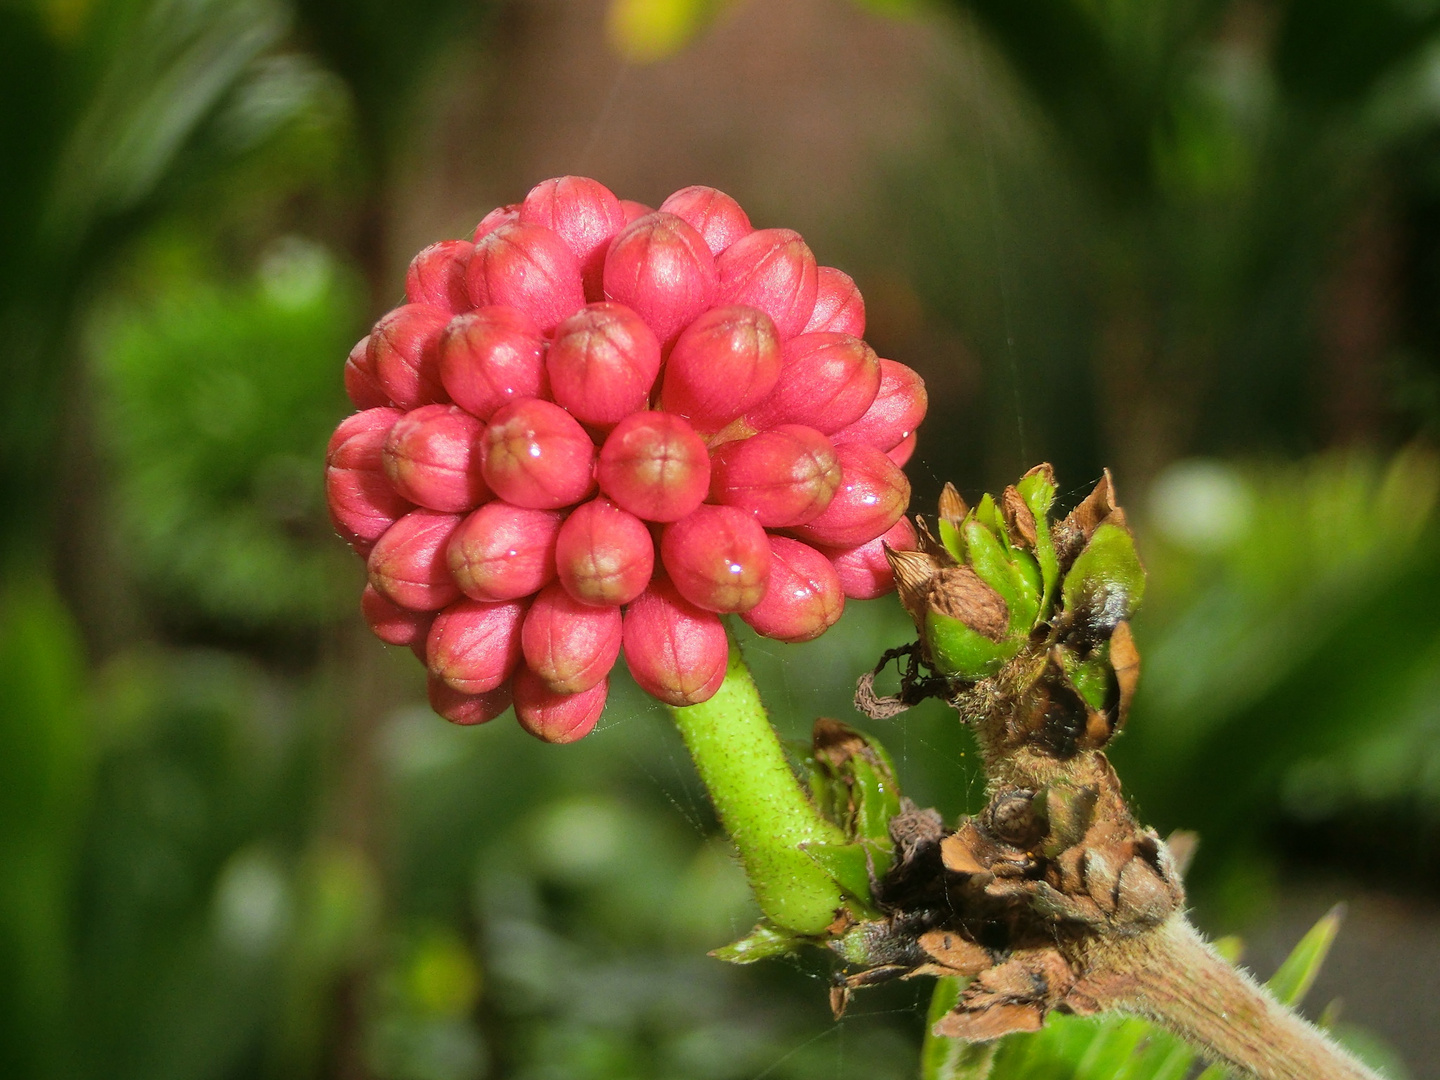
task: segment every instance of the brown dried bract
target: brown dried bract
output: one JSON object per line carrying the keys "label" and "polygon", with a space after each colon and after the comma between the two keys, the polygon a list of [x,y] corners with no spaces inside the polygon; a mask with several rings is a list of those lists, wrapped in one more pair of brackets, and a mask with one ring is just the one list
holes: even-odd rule
{"label": "brown dried bract", "polygon": [[1071,756],[1063,770],[1041,766],[1027,779],[1023,762],[1011,758],[1012,781],[994,784],[987,808],[942,836],[935,815],[908,807],[891,825],[899,860],[878,887],[877,897],[888,914],[886,922],[865,927],[875,964],[844,975],[843,984],[852,988],[887,979],[952,974],[970,979],[953,1011],[937,1025],[936,1033],[980,1042],[1015,1031],[1037,1029],[1051,1010],[1087,1013],[1096,1009],[1097,978],[1112,978],[1104,943],[1158,928],[1182,908],[1185,896],[1177,867],[1159,837],[1133,820],[1115,774],[1102,752],[1090,751]]}
{"label": "brown dried bract", "polygon": [[1107,469],[1090,493],[1061,521],[1055,526],[1054,539],[1057,552],[1063,565],[1068,565],[1085,545],[1101,523],[1110,518],[1118,510],[1111,473]]}
{"label": "brown dried bract", "polygon": [[996,641],[1003,639],[1009,625],[1009,611],[1004,599],[966,565],[939,570],[930,578],[928,593],[928,609],[959,620],[976,632]]}
{"label": "brown dried bract", "polygon": [[1140,671],[1140,657],[1128,621],[1120,621],[1115,627],[1110,638],[1110,662],[1116,678],[1119,693],[1117,727],[1123,726],[1137,687]]}
{"label": "brown dried bract", "polygon": [[1013,485],[1005,488],[1000,503],[1000,508],[1008,529],[1010,541],[1017,546],[1034,549],[1038,540],[1037,525],[1033,512]]}
{"label": "brown dried bract", "polygon": [[938,504],[938,511],[940,518],[953,526],[958,528],[969,512],[968,506],[952,483],[947,482],[942,491]]}

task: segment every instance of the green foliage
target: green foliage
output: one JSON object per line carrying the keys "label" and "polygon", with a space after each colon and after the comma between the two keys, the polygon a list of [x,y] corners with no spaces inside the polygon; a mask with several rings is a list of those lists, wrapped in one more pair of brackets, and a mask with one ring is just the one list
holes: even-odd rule
{"label": "green foliage", "polygon": [[[1432,238],[1410,228],[1429,219],[1434,199],[1433,139],[1440,117],[1419,91],[1432,69],[1437,28],[1433,5],[1333,2],[1282,4],[1271,20],[1218,0],[1008,3],[1004,0],[951,0],[966,24],[940,144],[894,168],[892,199],[912,224],[901,268],[931,311],[960,336],[984,368],[984,404],[973,403],[958,437],[926,449],[939,477],[973,475],[983,462],[993,485],[1019,460],[1050,459],[1065,476],[1095,476],[1107,464],[1128,482],[1185,453],[1294,452],[1324,444],[1334,435],[1315,395],[1317,352],[1341,347],[1323,299],[1356,236],[1379,216],[1412,240],[1428,281]],[[1417,295],[1401,319],[1423,323],[1423,346],[1395,326],[1396,341],[1375,342],[1374,393],[1387,397],[1381,365],[1393,364],[1433,402],[1435,374],[1428,302]],[[1386,434],[1411,428],[1422,405],[1384,401]],[[1377,183],[1394,196],[1380,210]],[[1434,403],[1422,406],[1433,429]]]}
{"label": "green foliage", "polygon": [[358,306],[355,286],[324,249],[298,238],[287,238],[266,254],[256,280],[227,288],[181,280],[149,304],[118,307],[101,320],[91,338],[106,410],[101,418],[116,468],[119,539],[141,581],[181,620],[207,620],[251,631],[263,626],[324,624],[352,601],[343,555],[326,518],[320,462],[328,435],[346,404],[335,377],[337,360],[347,353]]}
{"label": "green foliage", "polygon": [[[1162,831],[1183,825],[1200,832],[1207,855],[1196,869],[1202,894],[1240,869],[1281,823],[1305,827],[1362,807],[1406,807],[1422,821],[1432,820],[1440,803],[1433,700],[1440,644],[1432,614],[1440,600],[1440,524],[1435,514],[1440,468],[1428,454],[1403,454],[1386,463],[1361,453],[1317,458],[1307,465],[1238,469],[1211,463],[1184,463],[1158,478],[1140,534],[1154,586],[1136,627],[1144,668],[1129,730],[1112,755],[1145,814]],[[1213,798],[1212,777],[1227,774],[1226,798]],[[1237,918],[1263,895],[1254,891],[1226,917]]]}
{"label": "green foliage", "polygon": [[0,156],[7,164],[0,176],[0,315],[8,334],[0,375],[6,388],[0,413],[0,522],[0,556],[29,541],[46,522],[55,484],[61,401],[72,366],[73,330],[67,326],[79,294],[142,224],[201,167],[232,155],[233,147],[204,140],[204,132],[244,73],[284,31],[284,10],[268,0],[204,0],[200,3],[119,1],[105,4],[6,4],[0,16]]}

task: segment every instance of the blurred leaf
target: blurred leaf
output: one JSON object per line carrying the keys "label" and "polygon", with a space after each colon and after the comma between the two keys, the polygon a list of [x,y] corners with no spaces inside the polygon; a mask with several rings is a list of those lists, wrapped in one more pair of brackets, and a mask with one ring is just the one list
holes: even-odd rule
{"label": "blurred leaf", "polygon": [[95,714],[113,722],[91,726],[98,757],[94,797],[86,813],[79,893],[71,910],[76,936],[64,1039],[76,1056],[73,1077],[198,1080],[230,1070],[259,1053],[266,1031],[278,1029],[289,968],[304,958],[305,904],[291,882],[297,845],[312,816],[316,797],[314,719],[276,680],[253,665],[220,654],[144,651],[118,657],[102,675]]}
{"label": "blurred leaf", "polygon": [[0,866],[0,969],[8,973],[0,990],[0,1073],[9,1076],[62,1076],[71,1066],[60,1023],[69,985],[70,929],[80,824],[89,803],[92,744],[87,732],[83,654],[75,626],[43,574],[32,571],[0,585]]}
{"label": "blurred leaf", "polygon": [[1440,8],[1427,0],[1356,3],[1345,0],[1310,0],[1286,5],[1276,37],[1275,51],[1277,72],[1290,90],[1308,103],[1331,108],[1352,106],[1384,76],[1428,43],[1440,27]]}
{"label": "blurred leaf", "polygon": [[1308,992],[1320,970],[1340,929],[1343,916],[1343,907],[1337,906],[1330,911],[1307,932],[1266,984],[1282,1003],[1292,1006],[1298,1005]]}
{"label": "blurred leaf", "polygon": [[957,0],[957,6],[968,9],[994,38],[1033,95],[1050,114],[1057,133],[1094,180],[1126,200],[1137,198],[1149,189],[1149,150],[1152,133],[1164,113],[1167,98],[1194,42],[1210,30],[1224,5],[1214,0],[1158,4],[1145,3],[1087,4],[1065,0],[1013,5],[1002,0]]}
{"label": "blurred leaf", "polygon": [[0,188],[0,313],[9,331],[1,374],[7,389],[0,412],[0,547],[26,545],[43,533],[54,493],[61,400],[67,391],[73,335],[69,320],[85,285],[105,268],[149,212],[182,189],[181,177],[201,164],[186,155],[246,68],[285,32],[284,10],[271,0],[112,0],[85,11],[12,4],[0,8],[0,155],[6,163]]}
{"label": "blurred leaf", "polygon": [[491,10],[495,4],[481,0],[291,0],[309,47],[345,81],[354,96],[361,139],[362,168],[388,168],[386,160],[412,132],[408,124],[417,91],[435,70],[435,55],[461,37],[466,21]]}
{"label": "blurred leaf", "polygon": [[[1157,480],[1156,515],[1144,540],[1153,588],[1137,630],[1146,663],[1130,731],[1114,750],[1118,766],[1156,826],[1196,828],[1210,853],[1195,879],[1199,888],[1284,813],[1312,821],[1350,803],[1426,792],[1436,731],[1432,701],[1440,642],[1428,614],[1440,600],[1436,553],[1440,530],[1435,514],[1440,468],[1428,453],[1404,453],[1385,464],[1359,453],[1315,458],[1307,465],[1232,473],[1244,497],[1235,499],[1207,480],[1178,501],[1164,494],[1171,482],[1190,484],[1203,474],[1178,470]],[[1168,538],[1186,531],[1181,522],[1211,514],[1243,515],[1224,527],[1222,542],[1187,552]],[[1225,799],[1214,799],[1204,778],[1219,769],[1232,777]]]}
{"label": "blurred leaf", "polygon": [[133,0],[105,5],[87,48],[104,62],[59,163],[44,226],[52,242],[67,247],[79,243],[100,221],[134,212],[160,183],[179,152],[257,56],[278,40],[287,27],[283,8],[269,0]]}

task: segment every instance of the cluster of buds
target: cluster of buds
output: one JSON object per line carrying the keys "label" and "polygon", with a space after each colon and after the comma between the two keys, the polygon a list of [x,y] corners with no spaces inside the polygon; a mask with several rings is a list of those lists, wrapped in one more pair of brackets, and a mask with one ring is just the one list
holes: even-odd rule
{"label": "cluster of buds", "polygon": [[690,187],[669,196],[658,210],[621,200],[594,180],[566,176],[538,184],[521,203],[492,210],[469,240],[442,241],[419,252],[406,275],[406,303],[386,314],[349,354],[344,383],[358,411],[339,425],[327,453],[327,495],[335,526],[368,564],[362,610],[381,640],[411,647],[430,670],[430,701],[439,714],[462,725],[490,720],[512,704],[524,728],[547,741],[573,741],[592,729],[605,703],[609,672],[623,648],[631,674],[644,690],[672,706],[695,704],[713,696],[726,671],[728,644],[720,614],[735,612],[759,633],[783,641],[813,640],[838,619],[846,598],[873,598],[894,587],[886,550],[914,547],[904,465],[927,404],[923,383],[913,370],[878,356],[864,341],[864,300],[847,274],[818,264],[799,234],[785,229],[754,229],[737,202],[712,188]]}
{"label": "cluster of buds", "polygon": [[1057,488],[1050,465],[1034,468],[997,500],[987,494],[971,509],[950,484],[941,495],[934,531],[920,518],[917,550],[889,550],[900,598],[919,630],[920,659],[945,683],[947,696],[957,699],[970,687],[999,677],[1002,698],[1024,702],[1007,721],[1015,730],[994,733],[1007,743],[1042,736],[1061,755],[1104,745],[1124,720],[1138,675],[1138,659],[1128,623],[1142,596],[1145,578],[1123,510],[1116,504],[1109,473],[1069,515],[1054,524],[1048,519]]}

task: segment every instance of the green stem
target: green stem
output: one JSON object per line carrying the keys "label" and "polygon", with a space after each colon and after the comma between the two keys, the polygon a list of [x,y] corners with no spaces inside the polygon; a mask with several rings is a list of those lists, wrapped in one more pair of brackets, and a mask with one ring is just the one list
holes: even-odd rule
{"label": "green stem", "polygon": [[840,829],[818,813],[792,772],[736,641],[731,641],[729,663],[724,681],[714,697],[698,705],[670,709],[725,829],[736,846],[762,914],[777,925],[801,934],[819,934],[832,923],[843,899],[836,883],[798,846],[808,842],[845,843]]}

